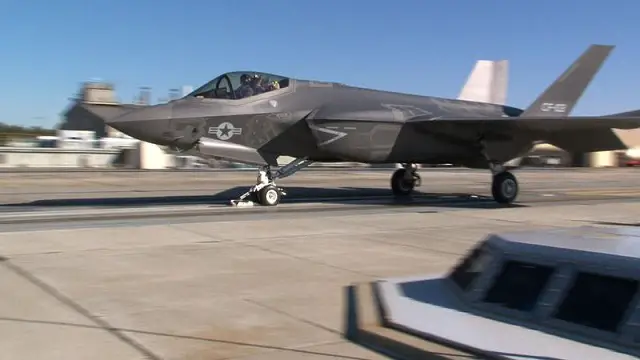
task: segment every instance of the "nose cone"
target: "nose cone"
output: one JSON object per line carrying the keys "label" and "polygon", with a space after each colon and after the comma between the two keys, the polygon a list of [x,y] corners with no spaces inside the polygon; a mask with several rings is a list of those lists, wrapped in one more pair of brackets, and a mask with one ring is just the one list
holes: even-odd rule
{"label": "nose cone", "polygon": [[122,115],[107,121],[106,124],[127,135],[146,142],[161,144],[165,141],[162,134],[168,129],[170,120],[172,117],[172,104],[161,104],[142,108],[129,111]]}

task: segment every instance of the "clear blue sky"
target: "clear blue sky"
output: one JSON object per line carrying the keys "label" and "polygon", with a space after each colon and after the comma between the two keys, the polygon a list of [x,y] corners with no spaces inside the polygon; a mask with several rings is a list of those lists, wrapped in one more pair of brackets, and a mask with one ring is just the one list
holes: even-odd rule
{"label": "clear blue sky", "polygon": [[25,125],[53,126],[82,81],[98,78],[114,83],[121,101],[131,101],[139,86],[152,86],[154,100],[167,95],[168,89],[189,85],[198,86],[223,72],[249,69],[296,77],[337,81],[362,86],[429,95],[456,97],[474,62],[479,59],[510,59],[509,104],[525,107],[591,43],[613,44],[617,47],[573,113],[587,115],[640,108],[640,20],[640,0],[587,1],[555,0],[518,1],[510,0],[340,0],[245,0],[221,1],[129,0],[54,0],[46,1],[0,0],[0,121]]}

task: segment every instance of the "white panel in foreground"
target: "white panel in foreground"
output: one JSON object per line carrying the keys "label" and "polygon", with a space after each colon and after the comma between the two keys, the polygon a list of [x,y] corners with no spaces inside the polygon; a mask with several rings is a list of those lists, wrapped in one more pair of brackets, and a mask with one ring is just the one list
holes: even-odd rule
{"label": "white panel in foreground", "polygon": [[[380,283],[381,297],[387,309],[388,322],[392,324],[424,336],[438,338],[455,346],[464,346],[505,359],[530,360],[577,360],[594,359],[625,360],[638,359],[633,356],[545,333],[541,331],[497,321],[467,312],[461,302],[448,288],[444,277],[415,277],[402,279],[388,279]],[[413,291],[413,296],[405,296],[403,289],[408,285],[418,289]]]}

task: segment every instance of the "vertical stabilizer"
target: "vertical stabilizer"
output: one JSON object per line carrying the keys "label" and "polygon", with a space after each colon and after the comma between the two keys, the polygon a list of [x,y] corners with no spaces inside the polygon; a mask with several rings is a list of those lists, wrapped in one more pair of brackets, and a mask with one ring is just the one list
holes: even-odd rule
{"label": "vertical stabilizer", "polygon": [[604,62],[608,57],[614,46],[604,45],[591,45],[583,54],[538,97],[520,116],[525,117],[564,117],[569,115],[588,86],[601,67]]}
{"label": "vertical stabilizer", "polygon": [[473,101],[505,105],[507,94],[508,70],[508,60],[502,60],[498,61],[480,60],[476,63],[458,97],[459,100]]}

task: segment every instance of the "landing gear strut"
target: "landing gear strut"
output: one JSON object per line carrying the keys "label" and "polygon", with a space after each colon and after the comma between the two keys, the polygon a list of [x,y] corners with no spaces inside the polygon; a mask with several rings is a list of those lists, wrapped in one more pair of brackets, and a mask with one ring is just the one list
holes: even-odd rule
{"label": "landing gear strut", "polygon": [[421,178],[417,171],[417,165],[413,164],[402,164],[403,168],[396,170],[393,174],[391,178],[391,186],[393,194],[399,196],[405,196],[411,194],[416,186],[420,186],[421,182]]}
{"label": "landing gear strut", "polygon": [[314,162],[304,159],[297,159],[286,165],[272,173],[270,166],[261,167],[256,181],[256,185],[252,187],[238,199],[231,200],[231,204],[235,206],[249,202],[248,200],[259,203],[264,206],[274,206],[279,204],[282,196],[287,195],[283,188],[277,187],[275,180],[287,177],[292,175],[298,171],[312,164]]}
{"label": "landing gear strut", "polygon": [[488,163],[492,176],[492,184],[491,188],[493,197],[495,201],[501,204],[511,204],[517,197],[519,189],[518,183],[516,178],[512,173],[508,171],[502,163],[493,160],[486,150],[487,144],[481,135],[479,141],[481,153]]}

